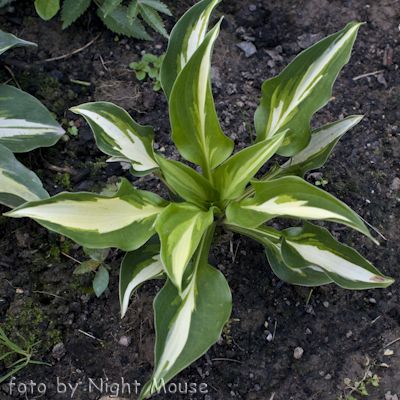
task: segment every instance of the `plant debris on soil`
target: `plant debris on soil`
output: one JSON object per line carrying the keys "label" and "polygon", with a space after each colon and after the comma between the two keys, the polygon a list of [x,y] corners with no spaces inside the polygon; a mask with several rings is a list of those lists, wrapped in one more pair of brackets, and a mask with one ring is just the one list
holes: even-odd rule
{"label": "plant debris on soil", "polygon": [[[270,269],[262,246],[254,241],[221,231],[208,261],[226,276],[233,295],[233,311],[220,339],[207,353],[176,376],[157,399],[203,399],[330,400],[367,397],[353,388],[362,380],[371,399],[396,399],[400,394],[400,325],[400,249],[399,242],[400,224],[400,31],[400,3],[395,1],[289,0],[223,0],[216,9],[215,18],[225,15],[213,55],[212,83],[217,112],[224,132],[235,141],[237,151],[251,144],[250,128],[261,94],[261,85],[266,79],[276,76],[301,51],[319,40],[344,28],[348,22],[367,22],[360,29],[350,61],[338,76],[330,102],[312,118],[312,128],[355,114],[365,115],[360,124],[344,135],[324,167],[305,176],[309,182],[326,181],[322,188],[345,202],[380,233],[372,232],[381,243],[378,247],[360,234],[335,224],[322,223],[339,241],[356,249],[386,275],[397,281],[386,289],[349,291],[332,284],[312,289],[291,285],[279,280]],[[111,267],[109,288],[97,299],[92,288],[93,274],[72,275],[78,263],[88,259],[80,246],[30,220],[0,217],[0,324],[10,339],[22,345],[17,332],[32,343],[39,341],[34,358],[52,365],[29,365],[14,375],[13,387],[8,380],[0,384],[0,400],[14,398],[74,399],[137,398],[140,389],[151,376],[155,338],[152,299],[164,283],[155,280],[142,286],[132,298],[126,317],[121,321],[118,296],[118,269],[124,253],[113,248],[106,262]],[[52,196],[62,191],[99,191],[107,187],[112,189],[120,177],[127,177],[137,188],[153,191],[166,198],[167,193],[153,175],[135,178],[118,163],[105,163],[107,157],[97,149],[88,124],[67,108],[90,101],[110,101],[126,109],[139,124],[155,126],[155,148],[174,160],[179,157],[171,138],[166,99],[162,92],[154,92],[152,80],[138,81],[129,64],[148,52],[158,56],[166,52],[167,39],[152,33],[154,42],[146,42],[115,35],[102,25],[93,8],[75,24],[63,31],[59,17],[43,22],[36,14],[32,2],[12,2],[13,9],[0,9],[2,30],[38,44],[37,48],[19,48],[8,51],[0,60],[0,82],[16,85],[38,98],[59,120],[68,120],[64,128],[75,127],[56,146],[18,155],[20,161],[37,173]],[[195,1],[165,1],[175,17],[164,19],[168,33],[176,21]],[[5,375],[13,359],[0,360],[0,376]],[[286,222],[276,219],[272,225],[279,230],[286,227]]]}

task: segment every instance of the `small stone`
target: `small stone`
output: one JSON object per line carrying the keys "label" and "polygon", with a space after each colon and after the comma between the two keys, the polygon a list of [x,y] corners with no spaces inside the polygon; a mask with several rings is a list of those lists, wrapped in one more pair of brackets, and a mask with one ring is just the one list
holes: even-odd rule
{"label": "small stone", "polygon": [[399,190],[400,188],[400,178],[396,177],[395,177],[392,182],[390,186],[391,189],[394,190]]}
{"label": "small stone", "polygon": [[254,374],[250,373],[249,376],[250,379],[253,379],[254,378]]}
{"label": "small stone", "polygon": [[329,307],[329,302],[328,301],[324,301],[323,304],[324,307],[327,308]]}
{"label": "small stone", "polygon": [[17,288],[16,290],[16,294],[23,294],[24,293],[23,289]]}
{"label": "small stone", "polygon": [[302,356],[304,352],[304,351],[301,347],[297,347],[296,349],[295,347],[294,354],[294,358],[296,359],[300,359]]}
{"label": "small stone", "polygon": [[351,330],[347,332],[346,335],[347,338],[350,338],[352,335],[353,334]]}
{"label": "small stone", "polygon": [[376,304],[376,300],[373,298],[369,298],[369,302],[373,304]]}
{"label": "small stone", "polygon": [[219,346],[223,345],[224,341],[223,337],[221,335],[217,341],[217,343]]}
{"label": "small stone", "polygon": [[308,328],[307,328],[305,333],[308,334],[312,334],[312,331]]}
{"label": "small stone", "polygon": [[122,336],[119,341],[119,344],[125,347],[129,346],[132,340],[132,337],[130,336]]}
{"label": "small stone", "polygon": [[377,79],[377,81],[381,84],[382,84],[386,87],[387,87],[387,83],[383,75],[382,74],[378,74]]}
{"label": "small stone", "polygon": [[326,375],[325,374],[325,372],[323,371],[319,371],[319,375],[322,376]]}
{"label": "small stone", "polygon": [[254,44],[250,42],[242,42],[237,45],[245,54],[246,58],[248,58],[255,54],[257,51],[257,50]]}
{"label": "small stone", "polygon": [[257,7],[254,5],[250,5],[249,7],[249,11],[253,12],[256,11]]}
{"label": "small stone", "polygon": [[301,49],[305,49],[311,46],[324,38],[324,36],[322,32],[316,34],[312,34],[306,33],[298,37],[298,44]]}
{"label": "small stone", "polygon": [[326,374],[324,378],[327,380],[329,380],[333,377],[329,374]]}
{"label": "small stone", "polygon": [[59,343],[55,345],[52,350],[52,355],[54,359],[60,360],[66,353],[66,349],[64,344],[63,343]]}
{"label": "small stone", "polygon": [[265,321],[264,323],[264,327],[267,329],[269,324],[268,321]]}
{"label": "small stone", "polygon": [[273,340],[273,336],[270,332],[266,338],[266,340],[270,342],[271,341]]}

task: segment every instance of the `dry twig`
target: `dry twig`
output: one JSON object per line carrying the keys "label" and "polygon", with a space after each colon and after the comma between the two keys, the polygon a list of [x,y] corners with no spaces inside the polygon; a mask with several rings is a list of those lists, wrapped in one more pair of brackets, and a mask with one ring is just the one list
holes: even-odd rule
{"label": "dry twig", "polygon": [[101,31],[96,37],[84,46],[72,52],[61,56],[48,59],[44,60],[44,62],[47,62],[54,61],[66,58],[75,54],[83,50],[88,47],[99,38],[102,33]]}

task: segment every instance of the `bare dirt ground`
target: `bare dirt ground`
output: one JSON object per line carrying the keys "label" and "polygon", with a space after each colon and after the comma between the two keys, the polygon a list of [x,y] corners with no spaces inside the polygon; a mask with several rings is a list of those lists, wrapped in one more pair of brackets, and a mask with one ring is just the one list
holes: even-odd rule
{"label": "bare dirt ground", "polygon": [[[366,115],[361,123],[342,138],[325,166],[306,177],[312,183],[323,177],[329,182],[324,189],[341,199],[382,233],[379,247],[356,233],[333,224],[325,224],[338,240],[355,248],[385,274],[397,280],[390,288],[377,290],[347,291],[332,284],[311,290],[281,282],[270,269],[262,247],[253,241],[221,232],[221,237],[210,258],[210,263],[225,274],[233,293],[232,317],[219,342],[172,381],[184,390],[184,383],[196,384],[196,393],[170,393],[157,395],[157,399],[202,399],[333,400],[347,398],[356,382],[363,379],[371,400],[396,400],[400,394],[400,342],[390,343],[400,337],[400,248],[399,244],[400,164],[400,78],[398,65],[400,61],[400,2],[395,0],[369,1],[313,0],[247,1],[225,0],[218,7],[215,17],[226,15],[214,52],[212,79],[216,106],[223,130],[234,140],[238,149],[250,145],[250,136],[242,111],[250,124],[261,95],[261,83],[279,73],[300,51],[316,41],[345,27],[348,22],[367,22],[360,29],[349,64],[342,70],[334,87],[331,100],[312,120],[313,128],[356,113]],[[126,317],[120,320],[118,294],[118,269],[123,253],[113,249],[106,262],[112,267],[109,289],[98,299],[91,289],[92,276],[73,276],[76,260],[84,261],[86,257],[79,246],[29,220],[15,220],[1,217],[0,244],[0,325],[16,340],[16,331],[33,340],[41,340],[36,357],[53,366],[29,366],[16,374],[12,394],[7,381],[0,386],[0,398],[40,398],[39,386],[34,387],[34,393],[18,393],[18,384],[33,382],[40,386],[44,399],[64,399],[71,398],[84,400],[115,394],[110,384],[119,383],[119,397],[136,398],[134,382],[144,384],[152,375],[154,336],[152,299],[162,286],[161,280],[142,286],[134,297]],[[23,89],[39,98],[58,118],[74,121],[80,132],[53,147],[21,156],[21,160],[41,177],[51,195],[64,191],[97,191],[125,175],[136,187],[167,195],[154,177],[134,178],[117,164],[105,164],[106,157],[96,147],[88,125],[66,109],[88,101],[111,101],[125,108],[138,123],[154,125],[159,149],[172,158],[178,157],[170,136],[166,99],[162,93],[152,91],[152,81],[139,82],[128,65],[146,51],[159,55],[166,51],[167,40],[154,34],[154,42],[144,42],[115,35],[104,28],[92,10],[64,32],[58,17],[45,23],[38,18],[30,1],[15,5],[15,11],[0,14],[1,29],[38,44],[38,48],[19,48],[5,53],[0,61],[0,82],[10,80],[9,68]],[[170,0],[169,5],[175,16],[165,21],[169,32],[177,18],[194,2]],[[249,57],[237,46],[244,42],[253,44],[255,53]],[[71,53],[98,37],[91,45],[69,57],[53,61],[49,59]],[[131,393],[121,393],[123,382],[130,383]],[[127,348],[120,343],[123,335],[132,339]],[[304,352],[300,358],[294,358],[294,350],[300,346]],[[0,375],[5,375],[8,363],[0,363]],[[89,82],[89,87],[72,83],[71,79]],[[352,396],[357,399],[369,398],[353,390]],[[371,378],[375,375],[380,386],[373,386]],[[199,391],[202,383],[207,385],[207,393]],[[285,222],[277,220],[273,222],[279,229]]]}

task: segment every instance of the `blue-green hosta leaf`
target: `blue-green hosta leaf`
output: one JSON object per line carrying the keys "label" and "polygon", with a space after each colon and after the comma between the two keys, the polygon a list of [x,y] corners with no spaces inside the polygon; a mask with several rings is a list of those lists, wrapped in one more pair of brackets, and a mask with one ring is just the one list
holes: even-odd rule
{"label": "blue-green hosta leaf", "polygon": [[159,216],[156,223],[156,230],[160,237],[161,243],[161,259],[169,278],[180,292],[182,287],[182,278],[185,270],[199,243],[204,232],[213,222],[213,208],[206,212],[194,205],[189,203],[171,203]]}
{"label": "blue-green hosta leaf", "polygon": [[214,175],[214,179],[215,185],[219,191],[222,199],[234,199],[242,195],[247,184],[264,163],[274,154],[284,139],[285,131],[269,139],[242,150],[231,157],[215,170]]}
{"label": "blue-green hosta leaf", "polygon": [[379,244],[372,236],[360,218],[346,205],[328,193],[306,182],[301,178],[293,176],[266,182],[252,182],[256,193],[255,197],[232,203],[228,206],[226,215],[229,222],[235,223],[244,227],[254,228],[275,217],[281,216],[290,218],[316,220],[325,220],[344,224],[353,228],[363,233],[374,241]]}
{"label": "blue-green hosta leaf", "polygon": [[101,151],[112,156],[108,161],[123,161],[130,160],[133,170],[146,174],[160,167],[155,160],[153,147],[154,135],[154,129],[150,126],[142,126],[136,123],[125,110],[111,103],[103,102],[98,102],[94,103],[87,103],[70,109],[72,111],[85,117],[92,129],[96,138],[96,142]]}
{"label": "blue-green hosta leaf", "polygon": [[120,188],[116,194],[111,197],[88,193],[62,193],[46,200],[26,203],[5,215],[13,217],[30,217],[49,229],[55,231],[68,237],[84,246],[96,248],[116,247],[126,251],[135,250],[144,244],[155,232],[155,222],[158,216],[169,203],[153,193],[134,189],[128,180],[124,179]]}
{"label": "blue-green hosta leaf", "polygon": [[156,335],[155,356],[155,365],[153,375],[143,388],[139,400],[146,398],[158,390],[174,376],[202,355],[219,339],[223,327],[231,314],[231,294],[226,280],[220,272],[205,263],[197,267],[189,266],[190,270],[185,275],[183,290],[181,294],[169,279],[154,301]]}
{"label": "blue-green hosta leaf", "polygon": [[177,193],[180,196],[184,199],[201,207],[206,206],[206,203],[211,203],[219,200],[219,193],[210,183],[210,182],[191,168],[182,163],[175,161],[167,160],[157,155],[157,160],[160,165],[163,175],[168,183]]}
{"label": "blue-green hosta leaf", "polygon": [[9,33],[4,32],[0,29],[0,55],[6,51],[7,50],[13,47],[28,46],[36,46],[37,48],[37,44],[17,38],[17,37]]}
{"label": "blue-green hosta leaf", "polygon": [[4,85],[0,85],[0,143],[14,152],[26,152],[39,147],[45,147],[54,145],[65,132],[55,120],[51,114],[41,102],[32,96],[11,86]]}
{"label": "blue-green hosta leaf", "polygon": [[133,292],[145,282],[151,279],[165,279],[166,277],[165,271],[161,261],[160,250],[160,243],[157,235],[154,235],[148,242],[137,250],[126,253],[126,254],[121,264],[120,272],[119,291],[121,310],[121,318],[123,318],[128,308],[130,298]]}
{"label": "blue-green hosta leaf", "polygon": [[45,199],[49,197],[48,193],[43,187],[42,183],[35,173],[31,171],[18,161],[12,152],[4,146],[0,145],[0,203],[4,204],[12,208],[17,207],[24,203],[24,202]]}
{"label": "blue-green hosta leaf", "polygon": [[330,36],[303,52],[292,61],[279,76],[265,82],[262,86],[262,101],[255,115],[255,123],[257,134],[257,142],[268,138],[285,129],[289,130],[281,147],[277,153],[282,155],[291,156],[306,148],[310,140],[310,130],[309,123],[312,115],[329,101],[333,83],[342,67],[346,64],[350,56],[351,49],[359,27],[360,23],[350,23],[342,31]]}
{"label": "blue-green hosta leaf", "polygon": [[215,111],[210,82],[210,63],[213,44],[218,34],[220,24],[217,24],[207,35],[202,43],[191,57],[177,78],[170,97],[170,116],[172,131],[172,137],[181,155],[190,161],[201,166],[204,176],[211,181],[211,171],[226,159],[232,153],[234,143],[223,134]]}
{"label": "blue-green hosta leaf", "polygon": [[355,250],[336,241],[325,228],[318,227],[304,221],[304,226],[301,228],[292,228],[284,231],[284,236],[281,247],[281,252],[284,263],[293,269],[297,268],[301,270],[304,268],[310,268],[319,272],[323,272],[339,286],[349,289],[364,289],[389,286],[394,280],[383,275],[371,264],[366,260]]}
{"label": "blue-green hosta leaf", "polygon": [[60,8],[60,0],[35,0],[35,5],[36,11],[40,17],[44,20],[48,20],[52,18],[53,16],[57,14],[57,13]]}
{"label": "blue-green hosta leaf", "polygon": [[204,40],[207,30],[210,17],[213,10],[221,0],[202,0],[191,8],[185,13],[174,27],[171,33],[167,51],[161,70],[161,83],[167,99],[169,99],[174,84],[179,74],[196,50]]}
{"label": "blue-green hosta leaf", "polygon": [[104,265],[100,265],[94,278],[93,283],[93,288],[96,295],[98,298],[105,291],[108,285],[109,281],[109,273],[107,269],[106,269]]}
{"label": "blue-green hosta leaf", "polygon": [[224,225],[226,229],[242,234],[243,234],[256,240],[264,246],[268,260],[272,270],[278,278],[288,283],[305,286],[318,286],[330,283],[333,281],[325,273],[312,268],[305,267],[300,270],[295,264],[294,268],[291,268],[283,261],[281,253],[281,240],[283,233],[270,227],[262,225],[255,228],[244,228],[234,224],[226,223]]}
{"label": "blue-green hosta leaf", "polygon": [[299,153],[295,155],[289,160],[281,166],[277,165],[272,168],[269,172],[262,180],[269,180],[291,175],[296,175],[302,177],[310,170],[319,168],[324,164],[333,148],[341,137],[351,128],[361,121],[364,116],[350,116],[344,119],[324,126],[312,132],[311,139],[307,147]]}

